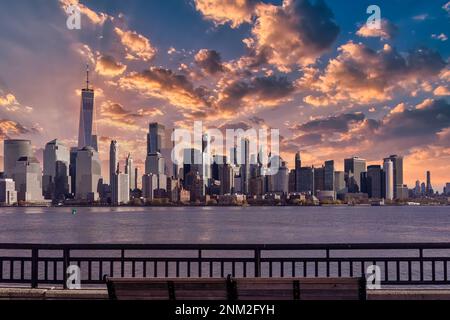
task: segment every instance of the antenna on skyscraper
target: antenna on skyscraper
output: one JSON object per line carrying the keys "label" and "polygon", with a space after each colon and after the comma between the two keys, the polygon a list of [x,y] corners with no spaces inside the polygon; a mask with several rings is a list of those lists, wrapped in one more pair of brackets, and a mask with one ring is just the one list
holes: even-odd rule
{"label": "antenna on skyscraper", "polygon": [[86,64],[86,89],[89,90],[89,64]]}

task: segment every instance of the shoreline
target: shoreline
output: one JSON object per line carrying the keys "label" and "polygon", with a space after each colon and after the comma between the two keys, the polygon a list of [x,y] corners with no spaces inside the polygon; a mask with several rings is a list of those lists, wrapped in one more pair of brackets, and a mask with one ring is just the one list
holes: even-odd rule
{"label": "shoreline", "polygon": [[85,205],[81,204],[65,205],[46,205],[32,204],[28,205],[0,206],[0,209],[5,208],[66,208],[70,209],[75,208],[205,208],[203,207],[212,208],[231,208],[262,207],[271,207],[275,208],[286,207],[296,207],[300,208],[304,207],[308,208],[315,207],[328,207],[332,208],[353,207],[429,207],[449,207],[450,203],[446,204],[416,204],[412,205],[406,204],[388,204],[382,205],[360,204],[331,204],[309,205],[300,205],[282,204],[278,205],[264,204],[259,204],[253,205],[249,204],[241,205],[227,205],[213,204],[215,205],[207,204],[192,204],[180,205],[176,204],[172,205],[133,205],[121,205],[117,206],[105,205]]}

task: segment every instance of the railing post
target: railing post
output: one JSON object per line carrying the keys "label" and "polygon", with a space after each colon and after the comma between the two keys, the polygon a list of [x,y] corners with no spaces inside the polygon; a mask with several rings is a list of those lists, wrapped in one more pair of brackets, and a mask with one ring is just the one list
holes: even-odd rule
{"label": "railing post", "polygon": [[64,248],[63,251],[63,288],[66,289],[67,289],[67,270],[69,266],[70,262],[70,251],[68,248]]}
{"label": "railing post", "polygon": [[37,288],[38,286],[38,261],[39,253],[37,248],[32,248],[32,252],[31,271],[31,287],[33,288]]}
{"label": "railing post", "polygon": [[326,250],[326,260],[327,258],[326,265],[326,271],[327,277],[330,277],[330,250],[328,247]]}
{"label": "railing post", "polygon": [[255,277],[261,277],[261,252],[259,248],[255,249]]}
{"label": "railing post", "polygon": [[202,251],[200,248],[198,251],[198,261],[199,259],[198,266],[198,277],[202,277]]}
{"label": "railing post", "polygon": [[424,270],[423,265],[424,267],[423,260],[423,248],[421,248],[419,249],[420,265],[420,281],[422,282],[424,279]]}
{"label": "railing post", "polygon": [[125,275],[125,250],[123,249],[121,249],[121,277],[123,278]]}

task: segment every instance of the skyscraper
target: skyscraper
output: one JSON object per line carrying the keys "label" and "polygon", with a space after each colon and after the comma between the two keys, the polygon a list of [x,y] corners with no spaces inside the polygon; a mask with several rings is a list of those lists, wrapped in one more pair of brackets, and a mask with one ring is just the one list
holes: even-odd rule
{"label": "skyscraper", "polygon": [[138,172],[138,167],[135,167],[134,179],[134,183],[136,190],[138,187],[138,176],[139,170]]}
{"label": "skyscraper", "polygon": [[40,165],[38,161],[35,157],[21,157],[16,161],[16,165],[13,172],[13,180],[16,182],[17,196],[18,201],[34,202],[43,200],[42,191],[42,173]]}
{"label": "skyscraper", "polygon": [[153,174],[157,176],[158,189],[165,189],[167,181],[165,159],[161,152],[165,151],[165,126],[157,123],[149,123],[149,132],[147,136],[147,155],[145,163],[145,174]]}
{"label": "skyscraper", "polygon": [[150,123],[149,126],[149,132],[147,136],[147,154],[160,153],[161,153],[161,151],[165,146],[165,126],[157,123]]}
{"label": "skyscraper", "polygon": [[99,199],[99,195],[100,187],[103,182],[101,175],[101,165],[98,153],[93,147],[85,147],[77,152],[76,167],[76,197],[78,200],[95,201]]}
{"label": "skyscraper", "polygon": [[125,170],[125,174],[128,174],[130,182],[129,181],[130,188],[131,190],[135,190],[137,187],[135,181],[135,173],[133,159],[130,154],[129,153],[126,159]]}
{"label": "skyscraper", "polygon": [[314,168],[310,167],[302,167],[300,170],[300,188],[299,192],[311,193],[312,195],[314,192]]}
{"label": "skyscraper", "polygon": [[165,160],[159,152],[155,153],[152,153],[147,155],[145,165],[145,174],[164,174],[165,170]]}
{"label": "skyscraper", "polygon": [[111,188],[112,198],[114,198],[116,189],[115,187],[117,170],[119,161],[118,158],[118,143],[116,140],[112,140],[110,144],[110,148],[109,167],[109,179]]}
{"label": "skyscraper", "polygon": [[380,199],[382,198],[382,170],[380,165],[371,165],[373,166],[368,166],[367,171],[367,192],[369,196],[369,198]]}
{"label": "skyscraper", "polygon": [[129,203],[130,199],[129,175],[124,173],[120,172],[119,167],[114,177],[115,180],[113,186],[114,184],[114,189],[113,193],[112,204],[117,205],[125,204]]}
{"label": "skyscraper", "polygon": [[323,167],[319,167],[321,168],[314,168],[314,188],[313,192],[314,194],[318,191],[324,191],[325,189],[325,168]]}
{"label": "skyscraper", "polygon": [[288,193],[289,174],[289,170],[288,169],[285,161],[284,161],[280,158],[281,159],[277,162],[279,163],[279,168],[278,172],[274,175],[268,176],[271,180],[270,187],[271,187],[269,191],[271,192],[280,193]]}
{"label": "skyscraper", "polygon": [[238,150],[238,163],[240,166],[241,183],[242,185],[241,189],[243,194],[247,194],[249,190],[250,168],[250,153],[249,155],[250,149],[249,140],[245,138],[240,140],[240,144]]}
{"label": "skyscraper", "polygon": [[[56,199],[55,195],[64,195],[70,192],[68,183],[66,184],[60,182],[69,177],[70,153],[68,147],[59,140],[55,139],[47,143],[44,150],[44,159],[43,182],[43,194],[46,199]],[[60,180],[58,186],[64,188],[64,190],[56,190],[56,180]],[[58,163],[58,170],[57,171],[57,165]]]}
{"label": "skyscraper", "polygon": [[300,179],[301,163],[301,156],[300,152],[297,152],[295,156],[295,171],[294,178],[295,180],[294,185],[294,189],[296,192],[300,192]]}
{"label": "skyscraper", "polygon": [[331,160],[325,162],[324,171],[324,188],[323,190],[329,191],[333,191],[334,189],[335,169],[333,160]]}
{"label": "skyscraper", "polygon": [[393,200],[394,198],[394,167],[392,161],[388,158],[384,160],[383,168],[385,179],[385,188],[386,200]]}
{"label": "skyscraper", "polygon": [[434,192],[431,182],[431,173],[432,172],[428,171],[426,173],[427,178],[426,187],[426,194],[428,195],[432,195]]}
{"label": "skyscraper", "polygon": [[94,90],[89,87],[89,69],[87,69],[86,76],[87,74],[86,84],[86,88],[82,89],[81,94],[81,100],[79,129],[78,148],[79,149],[89,146],[93,148],[98,152],[98,147],[96,131],[95,115],[94,96]]}
{"label": "skyscraper", "polygon": [[234,178],[233,171],[231,167],[227,162],[226,156],[215,155],[214,158],[213,163],[211,166],[211,176],[213,180],[220,181],[220,185],[219,194],[222,195],[226,194],[230,194],[234,185],[233,186]]}
{"label": "skyscraper", "polygon": [[361,173],[366,171],[366,160],[362,159],[358,157],[352,157],[354,158],[344,159],[344,171],[346,175],[347,179],[347,185],[349,193],[356,193],[360,191],[361,185]]}
{"label": "skyscraper", "polygon": [[7,178],[0,178],[0,204],[3,205],[12,205],[16,203],[17,203],[17,192],[15,189],[15,183],[13,179]]}
{"label": "skyscraper", "polygon": [[12,178],[15,166],[18,159],[24,157],[31,157],[32,155],[31,140],[4,140],[4,170],[5,178]]}
{"label": "skyscraper", "polygon": [[415,196],[419,196],[421,192],[420,182],[418,179],[415,184],[414,193]]}
{"label": "skyscraper", "polygon": [[65,200],[70,194],[70,188],[71,178],[68,174],[70,165],[65,161],[56,161],[55,168],[56,172],[54,181],[55,189],[53,196],[53,200]]}
{"label": "skyscraper", "polygon": [[335,178],[334,185],[334,189],[338,195],[346,193],[345,177],[345,173],[342,171],[335,171]]}
{"label": "skyscraper", "polygon": [[72,147],[70,150],[70,163],[69,167],[70,183],[70,192],[74,197],[76,193],[76,163],[78,148],[76,147]]}
{"label": "skyscraper", "polygon": [[192,180],[197,173],[201,171],[203,158],[202,155],[203,154],[200,150],[191,148],[187,148],[183,150],[183,186],[188,190],[190,190],[193,180]]}
{"label": "skyscraper", "polygon": [[147,200],[153,200],[154,196],[154,191],[159,188],[158,187],[158,178],[156,174],[150,174],[144,174],[142,178],[142,197]]}
{"label": "skyscraper", "polygon": [[399,192],[403,187],[403,157],[396,155],[392,155],[385,159],[390,159],[393,164],[393,173],[394,193],[394,199],[400,198],[399,197]]}

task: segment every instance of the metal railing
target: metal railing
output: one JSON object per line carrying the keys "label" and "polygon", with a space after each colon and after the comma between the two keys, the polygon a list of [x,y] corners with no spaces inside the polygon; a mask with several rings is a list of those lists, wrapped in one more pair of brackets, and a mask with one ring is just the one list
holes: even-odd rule
{"label": "metal railing", "polygon": [[450,243],[388,243],[382,244],[247,244],[222,245],[218,244],[56,244],[0,244],[0,285],[25,285],[33,287],[55,285],[65,287],[67,278],[66,270],[69,265],[78,265],[81,271],[81,282],[83,286],[104,286],[103,276],[118,277],[223,277],[229,274],[235,277],[364,277],[368,266],[377,265],[381,270],[381,285],[450,285],[448,274],[448,266],[450,259]]}

